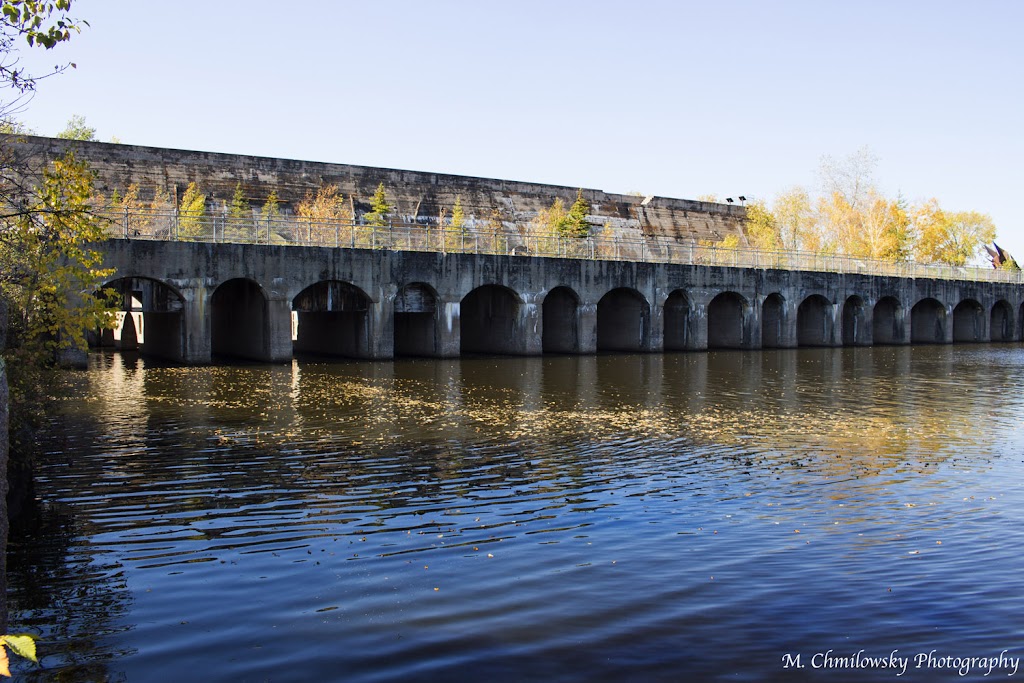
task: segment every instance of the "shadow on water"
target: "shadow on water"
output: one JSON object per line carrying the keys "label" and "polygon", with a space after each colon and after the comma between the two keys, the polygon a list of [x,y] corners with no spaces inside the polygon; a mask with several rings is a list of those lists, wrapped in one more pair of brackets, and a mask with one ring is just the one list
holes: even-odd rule
{"label": "shadow on water", "polygon": [[12,522],[8,555],[9,607],[18,617],[17,630],[37,636],[38,667],[13,657],[12,670],[19,681],[124,681],[124,676],[110,674],[108,664],[133,653],[133,648],[118,643],[118,637],[132,629],[125,621],[130,612],[132,599],[121,563],[106,559],[102,551],[94,551],[83,540],[96,531],[63,504],[35,503],[27,506],[20,517]]}

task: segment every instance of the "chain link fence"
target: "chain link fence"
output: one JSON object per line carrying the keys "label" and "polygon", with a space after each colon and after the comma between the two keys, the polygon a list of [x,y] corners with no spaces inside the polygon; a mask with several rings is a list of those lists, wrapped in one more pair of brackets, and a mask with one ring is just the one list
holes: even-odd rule
{"label": "chain link fence", "polygon": [[165,213],[112,209],[100,213],[109,223],[108,231],[111,238],[303,246],[531,256],[787,270],[847,273],[913,278],[1023,283],[1023,271],[902,261],[889,261],[809,252],[777,251],[719,247],[693,241],[686,243],[663,237],[627,237],[619,235],[593,235],[583,238],[564,237],[528,231],[529,225],[517,225],[515,231],[493,229],[489,224],[454,228],[418,223],[391,223],[381,226],[357,222],[320,221],[294,216],[244,219],[223,215],[190,216],[179,212]]}

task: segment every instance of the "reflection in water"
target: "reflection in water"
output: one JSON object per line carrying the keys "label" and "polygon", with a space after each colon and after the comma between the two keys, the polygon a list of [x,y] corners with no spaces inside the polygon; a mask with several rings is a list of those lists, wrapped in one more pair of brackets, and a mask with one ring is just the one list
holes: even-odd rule
{"label": "reflection in water", "polygon": [[1015,345],[515,358],[194,368],[164,367],[116,355],[95,356],[89,373],[68,376],[77,398],[67,401],[39,473],[40,518],[30,520],[12,549],[12,620],[42,636],[43,669],[19,665],[32,680],[88,679],[175,680],[182,658],[206,680],[443,679],[447,680],[740,678],[793,680],[780,664],[782,654],[852,647],[886,655],[893,649],[951,649],[958,656],[996,655],[1024,626],[1009,596],[1024,588],[1013,569],[1022,532],[1018,420],[1024,353]]}

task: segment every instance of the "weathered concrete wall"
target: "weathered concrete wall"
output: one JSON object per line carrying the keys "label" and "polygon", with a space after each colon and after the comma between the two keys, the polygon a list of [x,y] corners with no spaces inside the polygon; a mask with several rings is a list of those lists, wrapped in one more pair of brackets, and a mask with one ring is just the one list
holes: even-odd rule
{"label": "weathered concrete wall", "polygon": [[[304,295],[310,288],[340,282],[322,291],[359,290],[359,311],[315,318],[306,346],[319,352],[367,358],[392,358],[397,334],[431,335],[397,341],[397,347],[443,357],[478,351],[531,355],[545,351],[587,353],[602,350],[659,351],[669,349],[741,348],[923,343],[1020,340],[1024,287],[1002,283],[912,279],[849,274],[528,257],[281,246],[113,240],[101,244],[108,265],[117,269],[117,277],[144,280],[171,292],[166,296],[142,298],[180,300],[184,341],[179,360],[188,363],[210,363],[216,334],[223,352],[278,362],[292,357],[292,310],[313,313],[317,301],[329,313],[329,298]],[[396,306],[400,311],[418,307],[433,311],[431,323],[403,321],[396,327]],[[404,293],[413,286],[420,301],[413,304]]]}
{"label": "weathered concrete wall", "polygon": [[[17,146],[8,137],[4,147],[14,147],[29,158],[40,160],[53,159],[72,149],[78,158],[89,162],[97,177],[96,189],[109,197],[116,190],[122,195],[131,183],[139,184],[142,198],[149,201],[158,187],[179,198],[190,182],[195,182],[208,196],[208,209],[222,209],[231,200],[237,183],[254,209],[262,206],[270,192],[275,190],[286,212],[307,194],[324,184],[336,184],[349,203],[353,216],[369,211],[372,195],[381,181],[385,184],[396,220],[426,224],[435,223],[442,208],[450,212],[458,196],[470,224],[489,224],[494,216],[504,223],[507,231],[517,231],[541,209],[549,208],[555,198],[562,198],[568,207],[576,198],[577,188],[573,187],[329,163],[303,161],[93,142],[72,141],[30,136]],[[746,213],[743,207],[662,197],[647,198],[586,189],[582,191],[591,206],[590,221],[596,230],[608,224],[615,234],[626,236],[660,235],[682,240],[719,240],[732,233],[742,234]]]}

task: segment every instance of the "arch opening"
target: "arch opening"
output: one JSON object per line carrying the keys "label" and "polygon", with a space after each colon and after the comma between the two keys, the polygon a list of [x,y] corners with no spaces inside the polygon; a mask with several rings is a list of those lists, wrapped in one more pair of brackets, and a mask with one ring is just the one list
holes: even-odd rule
{"label": "arch opening", "polygon": [[168,285],[158,280],[138,277],[129,277],[111,281],[106,286],[116,291],[120,298],[120,309],[117,313],[114,328],[100,330],[97,341],[100,346],[111,347],[120,350],[136,350],[143,354],[180,362],[184,360],[184,301],[180,294]]}
{"label": "arch opening", "polygon": [[292,301],[293,323],[293,351],[300,353],[357,358],[370,358],[369,323],[370,299],[361,289],[347,282],[331,280],[318,282],[301,291]]}
{"label": "arch opening", "polygon": [[746,300],[739,293],[729,291],[721,293],[714,297],[709,304],[707,309],[708,331],[708,349],[729,349],[744,348],[748,345],[748,336],[745,321]]}
{"label": "arch opening", "polygon": [[761,348],[780,348],[784,346],[785,312],[785,299],[778,293],[774,293],[767,296],[762,304],[761,327]]}
{"label": "arch opening", "polygon": [[643,296],[632,288],[617,288],[606,293],[600,300],[597,307],[597,350],[604,351],[634,352],[645,350],[649,317],[649,307]]}
{"label": "arch opening", "polygon": [[1005,300],[999,300],[993,306],[990,315],[990,340],[994,342],[1004,342],[1013,340],[1013,309],[1009,302]]}
{"label": "arch opening", "polygon": [[579,298],[573,290],[564,286],[554,287],[545,297],[542,306],[542,352],[547,353],[578,353],[580,349],[579,340]]}
{"label": "arch opening", "polygon": [[510,289],[497,285],[484,285],[474,289],[462,299],[460,306],[460,348],[463,353],[517,354],[521,342],[516,336],[521,305],[517,296]]}
{"label": "arch opening", "polygon": [[691,308],[688,296],[684,290],[675,290],[668,297],[664,305],[663,314],[664,327],[663,342],[665,351],[677,351],[691,349],[691,324],[690,320]]}
{"label": "arch opening", "polygon": [[833,342],[833,319],[831,302],[822,295],[811,295],[804,299],[798,307],[797,316],[797,326],[798,346],[808,346],[813,347],[830,346]]}
{"label": "arch opening", "polygon": [[211,354],[254,360],[269,360],[268,310],[267,300],[260,286],[254,281],[242,277],[226,281],[218,286],[211,297]]}
{"label": "arch opening", "polygon": [[899,300],[891,296],[885,296],[877,301],[873,310],[872,333],[872,344],[895,344],[902,343],[904,338],[903,325],[903,308]]}
{"label": "arch opening", "polygon": [[911,310],[911,342],[917,344],[930,344],[945,343],[946,321],[946,311],[944,306],[934,298],[926,298],[916,303]]}
{"label": "arch opening", "polygon": [[967,343],[984,341],[984,309],[979,302],[972,299],[964,299],[953,309],[953,343]]}
{"label": "arch opening", "polygon": [[394,301],[394,356],[407,356],[432,357],[437,355],[436,337],[438,304],[436,295],[432,288],[423,283],[410,283],[399,289]]}

